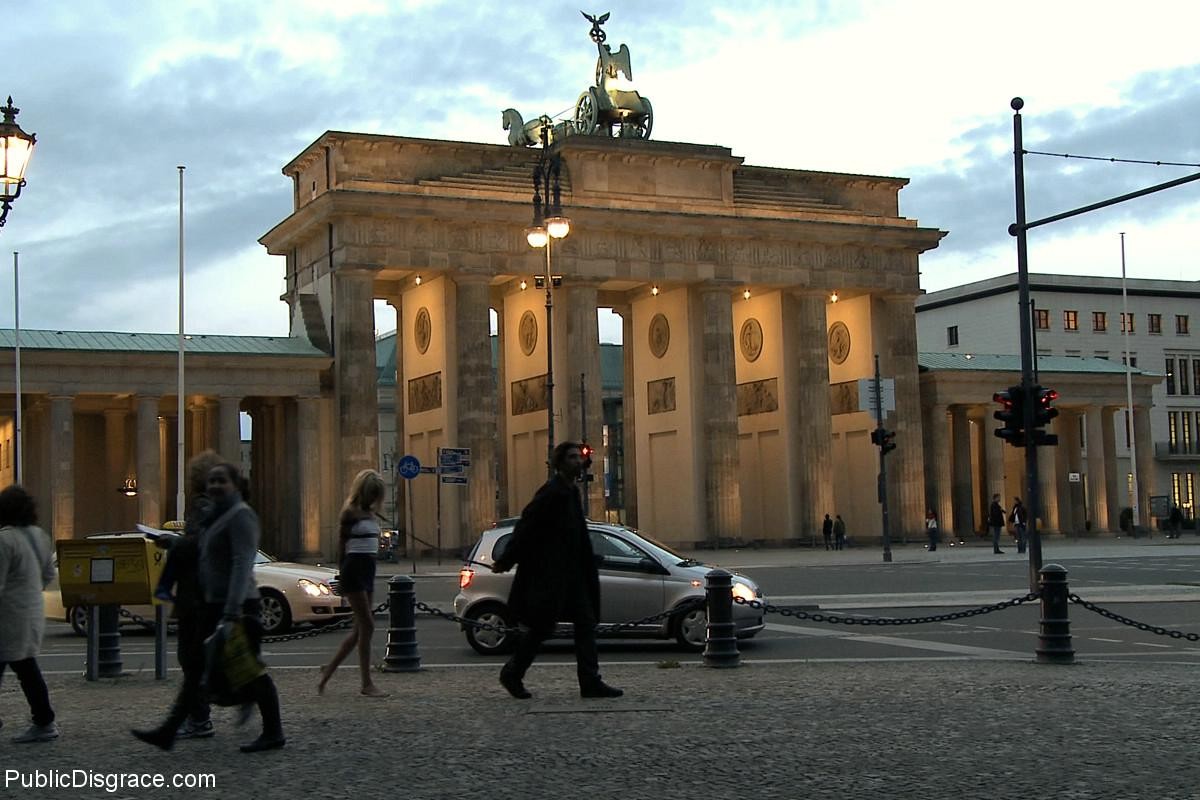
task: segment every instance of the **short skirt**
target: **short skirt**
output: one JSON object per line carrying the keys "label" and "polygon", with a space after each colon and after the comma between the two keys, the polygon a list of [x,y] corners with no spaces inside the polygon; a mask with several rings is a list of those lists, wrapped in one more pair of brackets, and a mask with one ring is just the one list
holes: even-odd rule
{"label": "short skirt", "polygon": [[352,592],[365,592],[369,594],[373,593],[376,571],[376,559],[373,555],[356,553],[344,556],[340,564],[339,591],[342,596]]}

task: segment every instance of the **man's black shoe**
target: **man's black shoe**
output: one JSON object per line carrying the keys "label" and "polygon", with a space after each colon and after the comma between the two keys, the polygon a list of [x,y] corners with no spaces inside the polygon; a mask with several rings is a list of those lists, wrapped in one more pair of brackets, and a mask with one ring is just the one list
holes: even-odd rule
{"label": "man's black shoe", "polygon": [[500,683],[509,693],[513,697],[517,699],[529,699],[533,696],[523,685],[522,681],[511,674],[506,669],[502,668],[499,678]]}
{"label": "man's black shoe", "polygon": [[279,734],[269,735],[264,733],[252,742],[244,744],[239,747],[240,751],[244,753],[252,753],[282,748],[286,744],[286,740],[283,735]]}
{"label": "man's black shoe", "polygon": [[615,698],[623,696],[623,690],[613,687],[602,682],[599,682],[593,685],[585,687],[581,687],[580,693],[582,698]]}
{"label": "man's black shoe", "polygon": [[1003,554],[1004,552],[1003,550],[999,549],[995,549],[994,552],[994,554]]}
{"label": "man's black shoe", "polygon": [[172,750],[175,740],[175,732],[165,730],[160,728],[142,730],[136,729],[131,730],[132,735],[144,742],[158,747],[163,750]]}

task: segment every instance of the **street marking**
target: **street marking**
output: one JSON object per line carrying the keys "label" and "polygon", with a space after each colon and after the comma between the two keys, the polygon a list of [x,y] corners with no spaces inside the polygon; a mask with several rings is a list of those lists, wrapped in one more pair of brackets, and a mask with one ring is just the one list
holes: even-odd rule
{"label": "street marking", "polygon": [[911,640],[888,636],[868,635],[773,623],[765,623],[765,629],[793,635],[844,639],[871,644],[877,644],[905,648],[959,654],[965,656],[988,658],[1011,658],[1020,656],[1028,659],[1028,654],[1005,650],[960,645],[924,640]]}
{"label": "street marking", "polygon": [[1088,637],[1088,641],[1094,641],[1112,643],[1123,643],[1125,640],[1103,638],[1099,637]]}

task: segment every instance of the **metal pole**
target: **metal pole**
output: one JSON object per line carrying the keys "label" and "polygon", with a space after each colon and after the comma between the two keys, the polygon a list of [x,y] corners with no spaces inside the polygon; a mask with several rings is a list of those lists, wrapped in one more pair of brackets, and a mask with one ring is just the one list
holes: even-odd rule
{"label": "metal pole", "polygon": [[1133,493],[1131,506],[1133,515],[1131,535],[1136,535],[1136,528],[1141,523],[1139,501],[1140,495],[1137,465],[1136,432],[1133,416],[1134,412],[1132,398],[1131,356],[1129,344],[1129,336],[1132,320],[1128,312],[1126,284],[1125,234],[1120,232],[1123,317],[1123,336],[1125,347],[1125,364],[1127,407],[1127,427],[1129,438],[1131,473],[1133,485],[1132,489]]}
{"label": "metal pole", "polygon": [[1035,383],[1039,383],[1039,372],[1038,363],[1039,359],[1037,347],[1037,343],[1036,300],[1031,297],[1030,302],[1031,330],[1031,341],[1033,353],[1033,379]]}
{"label": "metal pole", "polygon": [[14,323],[15,391],[16,395],[15,410],[14,452],[15,484],[22,484],[22,462],[23,458],[22,437],[22,396],[21,373],[21,346],[19,312],[19,253],[14,251],[13,271],[14,275]]}
{"label": "metal pole", "polygon": [[436,514],[437,518],[436,537],[436,564],[441,565],[442,535],[442,491],[441,493],[442,461],[441,457],[442,447],[437,447],[435,453],[436,453],[437,463],[435,468],[436,492]]}
{"label": "metal pole", "polygon": [[552,291],[553,283],[551,255],[552,237],[547,235],[546,246],[546,339],[547,361],[546,390],[548,421],[548,436],[547,465],[549,478],[554,476],[553,455],[555,444],[554,398],[553,363],[553,325],[552,321],[553,303]]}
{"label": "metal pole", "polygon": [[884,451],[882,435],[883,428],[882,393],[879,362],[879,356],[875,353],[874,360],[874,378],[876,430],[880,432],[879,456],[878,494],[881,505],[882,520],[883,562],[892,563],[892,559],[886,479],[886,455]]}
{"label": "metal pole", "polygon": [[415,535],[415,513],[413,508],[412,483],[412,478],[406,481],[409,536],[411,546],[410,552],[412,561],[412,574],[417,575],[417,539]]}
{"label": "metal pole", "polygon": [[[184,378],[184,194],[184,174],[185,166],[177,166],[179,182],[179,205],[178,258],[179,262],[178,279],[178,323],[177,406],[176,519],[181,520],[185,519],[185,499],[184,482],[185,460],[185,428],[186,424],[185,411]],[[235,454],[225,454],[228,459]]]}
{"label": "metal pole", "polygon": [[1023,162],[1024,153],[1020,110],[1023,106],[1023,99],[1014,97],[1010,104],[1013,112],[1015,197],[1016,223],[1014,227],[1017,241],[1021,367],[1021,389],[1024,400],[1024,414],[1023,427],[1026,433],[1025,460],[1026,484],[1027,532],[1029,548],[1029,583],[1031,591],[1037,591],[1042,567],[1042,550],[1037,523],[1040,507],[1038,476],[1037,449],[1031,435],[1034,425],[1034,408],[1032,368],[1033,364],[1028,269],[1027,236]]}
{"label": "metal pole", "polygon": [[[580,407],[581,419],[580,438],[583,443],[587,441],[587,419],[585,373],[580,372]],[[582,497],[582,505],[585,519],[589,517],[590,487],[587,480],[590,476],[590,467],[585,464]]]}

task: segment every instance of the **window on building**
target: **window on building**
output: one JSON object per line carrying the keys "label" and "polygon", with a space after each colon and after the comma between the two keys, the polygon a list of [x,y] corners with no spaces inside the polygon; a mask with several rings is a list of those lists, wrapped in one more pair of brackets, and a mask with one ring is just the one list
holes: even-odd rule
{"label": "window on building", "polygon": [[958,326],[947,326],[947,345],[953,347],[959,345]]}
{"label": "window on building", "polygon": [[1182,412],[1180,415],[1180,452],[1187,454],[1194,452],[1192,444],[1192,426],[1191,424],[1192,412]]}
{"label": "window on building", "polygon": [[1105,332],[1107,328],[1107,316],[1106,312],[1100,311],[1093,311],[1092,316],[1093,332]]}
{"label": "window on building", "polygon": [[1131,313],[1123,313],[1121,315],[1121,329],[1122,333],[1126,332],[1131,333],[1135,333],[1135,328],[1134,315]]}
{"label": "window on building", "polygon": [[1148,315],[1148,332],[1151,334],[1162,334],[1162,315],[1153,313]]}
{"label": "window on building", "polygon": [[1178,375],[1177,382],[1180,395],[1190,395],[1189,378],[1189,361],[1184,358],[1178,358]]}
{"label": "window on building", "polygon": [[1077,349],[1066,349],[1064,352],[1067,357],[1081,357],[1081,351]]}
{"label": "window on building", "polygon": [[1109,353],[1105,351],[1097,351],[1093,356],[1098,359],[1109,360]]}
{"label": "window on building", "polygon": [[1168,395],[1173,395],[1176,393],[1175,388],[1175,360],[1172,356],[1165,359],[1166,386]]}
{"label": "window on building", "polygon": [[1176,315],[1176,335],[1189,335],[1189,319],[1188,315]]}
{"label": "window on building", "polygon": [[1125,433],[1125,446],[1127,450],[1131,445],[1131,437],[1130,416],[1127,409],[1122,412],[1124,421]]}
{"label": "window on building", "polygon": [[1069,331],[1078,331],[1078,312],[1074,310],[1064,310],[1064,330]]}
{"label": "window on building", "polygon": [[1195,473],[1187,473],[1172,473],[1171,477],[1172,489],[1172,494],[1171,498],[1174,505],[1178,507],[1187,518],[1194,518],[1195,488]]}
{"label": "window on building", "polygon": [[1192,361],[1193,374],[1192,385],[1195,391],[1200,394],[1200,358],[1193,358]]}
{"label": "window on building", "polygon": [[1168,412],[1168,453],[1173,454],[1178,453],[1178,412]]}
{"label": "window on building", "polygon": [[1182,508],[1182,491],[1184,486],[1182,473],[1172,473],[1171,479],[1172,481],[1172,501],[1175,506]]}
{"label": "window on building", "polygon": [[1126,356],[1123,355],[1121,360],[1123,365],[1127,363],[1130,367],[1137,368],[1137,356],[1132,354],[1128,356],[1128,361]]}
{"label": "window on building", "polygon": [[1050,313],[1048,309],[1035,309],[1035,319],[1037,330],[1049,330],[1050,326]]}

